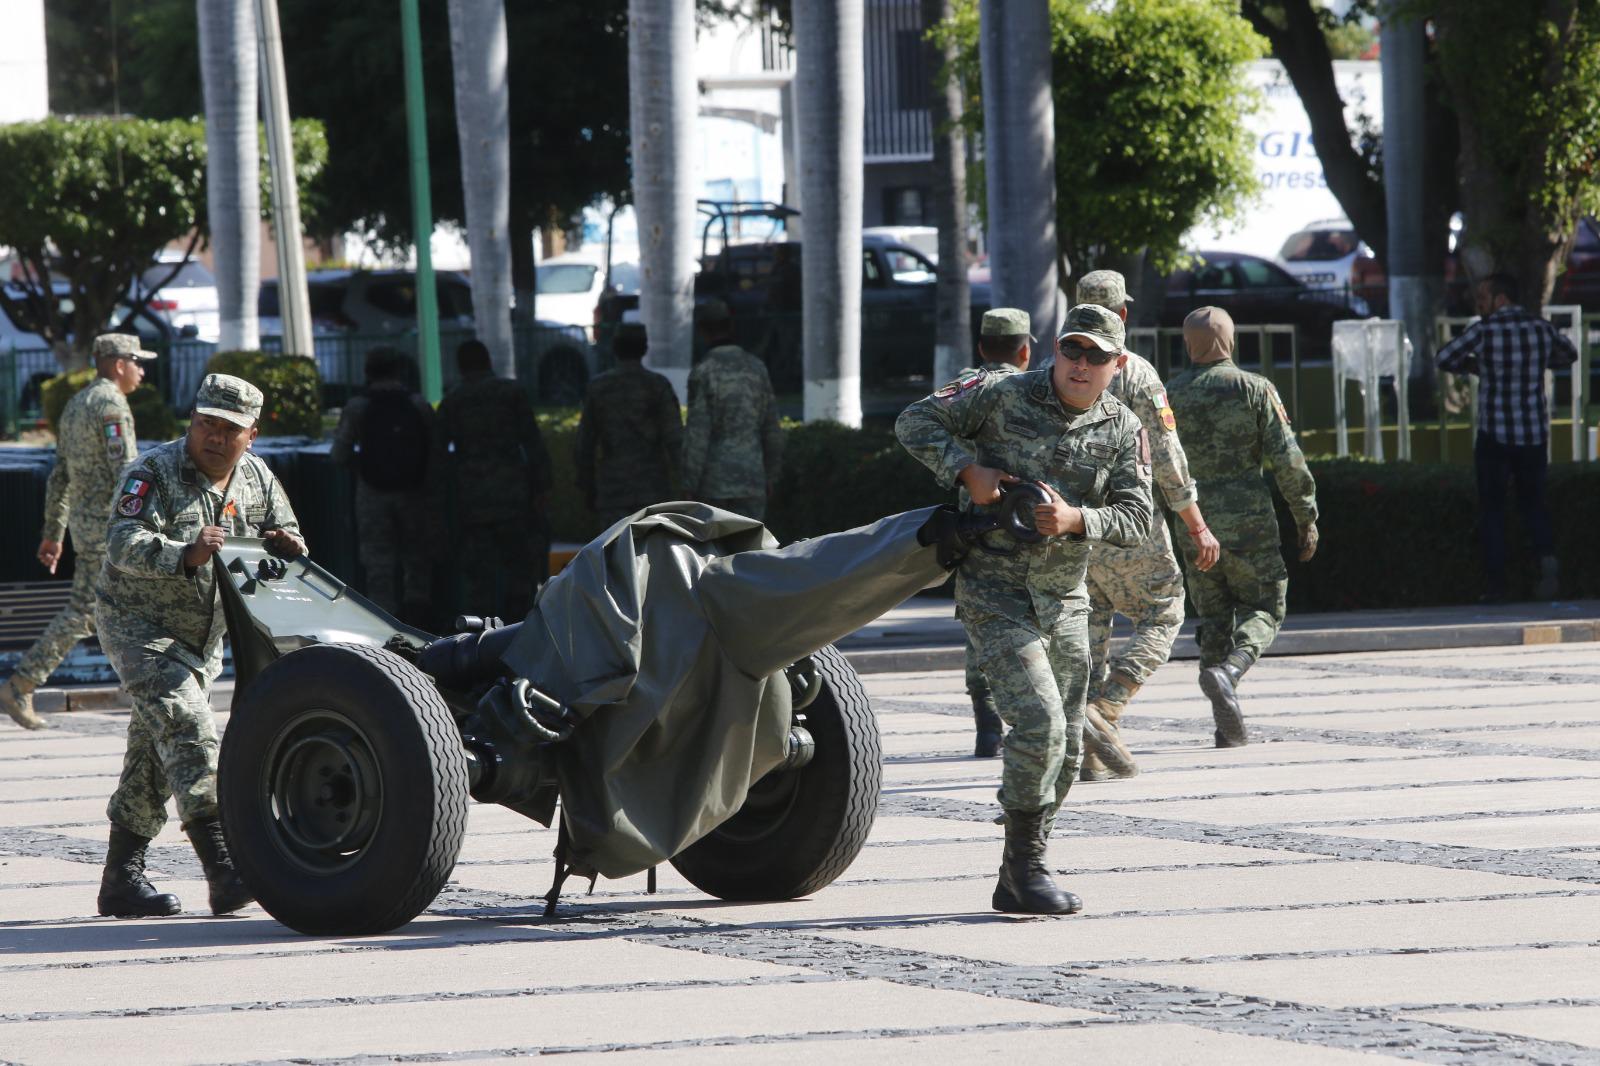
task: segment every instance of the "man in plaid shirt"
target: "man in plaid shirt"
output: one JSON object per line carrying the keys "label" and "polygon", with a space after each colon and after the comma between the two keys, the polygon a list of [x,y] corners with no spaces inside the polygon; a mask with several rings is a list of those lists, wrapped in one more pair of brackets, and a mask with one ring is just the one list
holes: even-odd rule
{"label": "man in plaid shirt", "polygon": [[1554,599],[1559,590],[1550,516],[1544,500],[1547,462],[1548,415],[1544,385],[1544,371],[1574,364],[1578,355],[1570,339],[1544,319],[1522,308],[1517,279],[1499,272],[1477,283],[1474,296],[1481,319],[1441,349],[1436,362],[1446,372],[1479,375],[1475,455],[1480,527],[1486,579],[1483,601],[1504,601],[1508,590],[1505,516],[1507,480],[1515,480],[1518,509],[1540,560],[1540,579],[1535,589],[1536,599]]}

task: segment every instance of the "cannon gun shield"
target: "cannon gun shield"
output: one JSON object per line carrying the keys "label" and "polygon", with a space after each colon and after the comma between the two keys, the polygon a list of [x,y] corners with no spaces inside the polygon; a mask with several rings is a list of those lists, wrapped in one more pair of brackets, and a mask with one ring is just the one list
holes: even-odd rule
{"label": "cannon gun shield", "polygon": [[375,934],[406,924],[434,899],[454,867],[465,831],[468,804],[467,763],[454,718],[430,679],[393,649],[414,651],[427,643],[430,635],[399,623],[308,559],[276,560],[257,539],[233,538],[214,561],[230,633],[237,679],[232,716],[219,755],[218,801],[231,852],[246,883],[266,910],[285,925],[307,934]]}

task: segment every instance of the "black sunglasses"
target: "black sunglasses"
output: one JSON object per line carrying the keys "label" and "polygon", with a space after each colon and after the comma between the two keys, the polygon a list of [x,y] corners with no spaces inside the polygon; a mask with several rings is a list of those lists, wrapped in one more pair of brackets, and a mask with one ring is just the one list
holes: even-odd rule
{"label": "black sunglasses", "polygon": [[1087,348],[1074,344],[1057,342],[1057,354],[1059,358],[1070,361],[1082,358],[1091,366],[1103,366],[1119,356],[1121,352],[1109,352],[1102,350],[1098,346]]}

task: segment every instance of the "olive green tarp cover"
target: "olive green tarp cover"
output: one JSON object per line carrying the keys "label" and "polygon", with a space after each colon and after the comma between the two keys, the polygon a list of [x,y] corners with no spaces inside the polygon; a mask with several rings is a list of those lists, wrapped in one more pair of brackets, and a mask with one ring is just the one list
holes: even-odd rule
{"label": "olive green tarp cover", "polygon": [[934,509],[902,513],[860,528],[779,547],[760,522],[702,504],[678,502],[654,505],[615,525],[589,544],[547,585],[503,659],[509,667],[583,716],[569,740],[556,748],[562,805],[574,864],[613,878],[640,872],[679,853],[740,809],[749,786],[782,761],[791,720],[791,695],[783,668],[868,623],[919,590],[946,579],[932,548],[918,545],[917,533]]}

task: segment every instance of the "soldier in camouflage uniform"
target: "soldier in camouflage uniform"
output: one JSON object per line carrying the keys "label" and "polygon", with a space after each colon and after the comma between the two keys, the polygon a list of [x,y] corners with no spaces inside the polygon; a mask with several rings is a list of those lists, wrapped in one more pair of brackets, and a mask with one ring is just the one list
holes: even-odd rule
{"label": "soldier in camouflage uniform", "polygon": [[[1206,499],[1209,521],[1227,547],[1216,566],[1207,571],[1191,568],[1187,585],[1199,620],[1200,686],[1212,704],[1218,747],[1242,746],[1248,739],[1235,690],[1242,676],[1272,643],[1285,616],[1287,576],[1272,496],[1261,475],[1266,463],[1297,524],[1300,560],[1309,561],[1317,547],[1315,484],[1289,426],[1289,419],[1273,384],[1265,378],[1239,369],[1231,360],[1235,330],[1230,316],[1222,308],[1201,307],[1185,318],[1184,339],[1192,367],[1171,380],[1168,395],[1188,442],[1193,472]],[[1196,546],[1185,545],[1186,557],[1195,562]]]}
{"label": "soldier in camouflage uniform", "polygon": [[218,818],[216,778],[218,739],[210,702],[210,685],[220,672],[225,622],[211,559],[229,536],[263,537],[271,550],[287,559],[305,553],[295,516],[283,490],[265,463],[247,452],[256,435],[263,394],[237,377],[210,373],[199,387],[187,436],[153,449],[124,473],[112,514],[100,582],[97,620],[101,643],[132,701],[123,771],[106,812],[113,825],[97,907],[103,916],[171,915],[181,908],[175,896],[155,891],[144,875],[145,848],[166,823],[165,800],[174,797],[183,825],[204,867],[213,914],[236,911],[252,900],[233,868]]}
{"label": "soldier in camouflage uniform", "polygon": [[782,437],[773,389],[765,365],[734,343],[730,311],[722,301],[711,299],[695,308],[696,326],[710,349],[689,375],[687,414],[683,459],[683,489],[689,497],[757,520],[764,517],[768,493],[781,467]]}
{"label": "soldier in camouflage uniform", "polygon": [[1057,359],[1049,369],[996,377],[973,370],[902,412],[895,429],[902,444],[946,485],[963,484],[978,509],[996,505],[1003,485],[1032,480],[1049,494],[1049,502],[1034,509],[1035,525],[1046,539],[1004,556],[975,551],[966,556],[957,575],[956,596],[964,624],[1010,731],[1005,739],[1000,802],[1005,811],[1006,846],[993,904],[997,910],[1022,913],[1073,913],[1082,907],[1077,897],[1055,885],[1045,864],[1046,841],[1056,813],[1078,771],[1084,703],[1089,671],[1085,575],[1091,544],[1135,545],[1147,534],[1151,511],[1149,489],[1139,470],[1139,424],[1133,413],[1104,391],[1122,363],[1123,324],[1116,315],[1095,305],[1080,305],[1071,309],[1057,344]]}
{"label": "soldier in camouflage uniform", "polygon": [[414,624],[425,625],[431,591],[431,562],[428,551],[425,509],[419,505],[419,488],[426,483],[434,409],[410,384],[414,367],[408,354],[391,347],[376,347],[365,354],[366,391],[350,399],[341,413],[330,448],[330,461],[353,467],[355,476],[355,520],[358,554],[366,578],[365,593],[377,606]]}
{"label": "soldier in camouflage uniform", "polygon": [[574,447],[577,484],[591,510],[596,511],[606,527],[646,506],[671,498],[671,481],[680,463],[683,433],[681,407],[668,379],[641,366],[648,347],[644,327],[630,323],[620,328],[612,346],[618,360],[616,368],[598,376],[588,385]]}
{"label": "soldier in camouflage uniform", "polygon": [[528,395],[517,382],[494,376],[487,348],[478,340],[467,340],[456,351],[462,381],[442,400],[438,412],[434,469],[440,476],[441,491],[455,491],[459,537],[453,553],[461,562],[465,579],[464,610],[475,615],[494,614],[520,621],[532,605],[535,591],[548,575],[549,534],[547,513],[552,482],[551,463]]}
{"label": "soldier in camouflage uniform", "polygon": [[[1145,540],[1131,548],[1101,546],[1090,555],[1087,580],[1091,603],[1089,626],[1092,672],[1085,714],[1083,781],[1135,776],[1139,768],[1120,736],[1119,721],[1128,704],[1152,673],[1167,661],[1184,619],[1184,582],[1164,516],[1156,512]],[[1141,422],[1144,470],[1159,487],[1167,508],[1182,520],[1197,549],[1196,567],[1206,571],[1216,562],[1220,546],[1205,524],[1166,391],[1155,368],[1138,354],[1127,352],[1127,360],[1108,390],[1134,412]],[[1123,274],[1101,269],[1084,275],[1076,289],[1077,302],[1098,304],[1114,312],[1126,323],[1128,298]],[[1134,624],[1132,637],[1117,657],[1110,656],[1113,614],[1121,613]]]}
{"label": "soldier in camouflage uniform", "polygon": [[54,574],[62,552],[64,533],[70,528],[75,555],[74,580],[69,600],[21,659],[14,674],[0,690],[0,704],[14,721],[28,729],[47,729],[49,724],[32,709],[31,692],[47,680],[78,641],[94,635],[94,592],[105,550],[106,529],[120,470],[137,455],[133,415],[125,397],[137,388],[144,376],[142,362],[156,358],[156,353],[141,350],[138,336],[109,333],[95,338],[92,351],[98,377],[69,401],[60,417],[56,459],[47,484],[44,525],[36,558]]}
{"label": "soldier in camouflage uniform", "polygon": [[[1033,341],[1030,317],[1027,311],[1011,308],[996,308],[985,312],[980,323],[979,353],[983,358],[981,369],[990,376],[997,377],[1016,373],[1026,368],[1030,359]],[[977,653],[969,636],[965,648],[965,683],[972,703],[976,730],[974,757],[989,758],[999,756],[1003,733],[1003,721],[998,712],[992,690],[979,665]],[[963,487],[960,491],[961,504],[964,508],[970,499]],[[962,616],[958,607],[956,614],[958,619]]]}

